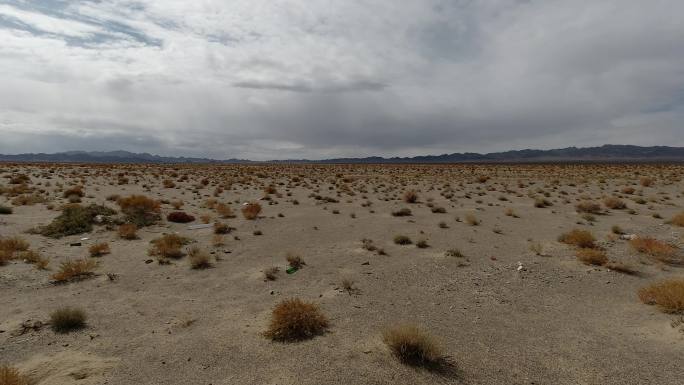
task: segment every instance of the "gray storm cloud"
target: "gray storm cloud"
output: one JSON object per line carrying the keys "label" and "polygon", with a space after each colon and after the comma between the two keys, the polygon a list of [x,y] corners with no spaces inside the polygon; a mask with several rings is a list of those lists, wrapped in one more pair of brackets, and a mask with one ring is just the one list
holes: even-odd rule
{"label": "gray storm cloud", "polygon": [[379,155],[412,155],[464,151],[487,151],[611,143],[684,145],[684,22],[684,2],[673,0],[605,0],[600,2],[579,0],[401,1],[216,1],[191,2],[183,0],[43,1],[0,1],[0,153],[122,149],[174,155],[268,159]]}

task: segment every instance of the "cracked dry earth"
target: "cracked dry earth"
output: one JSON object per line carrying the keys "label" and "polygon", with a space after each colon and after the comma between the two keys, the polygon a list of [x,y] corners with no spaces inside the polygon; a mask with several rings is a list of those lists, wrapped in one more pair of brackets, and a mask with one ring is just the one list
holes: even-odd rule
{"label": "cracked dry earth", "polygon": [[[5,164],[0,165],[0,205],[13,209],[0,217],[1,239],[18,236],[49,262],[44,270],[24,261],[20,253],[0,267],[0,363],[10,365],[38,385],[83,384],[507,384],[681,384],[684,378],[684,321],[681,314],[664,312],[658,307],[643,303],[637,293],[644,286],[667,279],[684,279],[681,265],[684,228],[667,221],[684,211],[684,166],[673,165],[79,165]],[[264,337],[275,304],[293,297],[318,304],[331,323],[326,333],[301,342],[274,342]],[[403,364],[384,343],[382,333],[387,327],[405,322],[415,324],[433,336],[453,367],[446,372]],[[90,232],[53,238],[29,231],[50,223],[70,199],[80,205],[101,204],[118,211],[105,223],[96,223]],[[137,229],[137,240],[120,239],[116,226],[123,221],[116,198],[139,194],[160,201],[161,219],[155,224]],[[190,240],[183,252],[196,245],[210,256],[210,268],[192,269],[188,255],[162,264],[148,254],[152,240],[174,232]],[[575,247],[558,241],[559,235],[574,229],[588,230],[610,260],[630,267],[632,275],[577,260]],[[65,260],[89,258],[89,246],[106,242],[112,252],[97,258],[93,274],[59,285],[52,278]],[[80,307],[88,317],[85,328],[68,333],[55,333],[49,325],[51,312],[63,306]],[[630,244],[629,236],[654,238],[671,245],[673,253],[668,262],[636,250]],[[218,243],[212,227],[188,228],[194,225],[219,221],[233,228]],[[249,221],[240,214],[244,203],[258,201],[263,208],[258,218]],[[171,211],[183,211],[195,217],[194,223],[170,223],[165,218]],[[286,273],[288,252],[299,255],[307,264],[292,274]],[[578,202],[598,202],[601,211],[591,214],[577,212]],[[625,201],[625,209],[609,209],[602,203],[609,196]],[[64,191],[82,185],[83,197],[65,197]],[[216,212],[218,202],[233,209],[234,217]],[[403,194],[414,189],[418,202],[406,203]],[[265,269],[279,267],[274,280],[264,279]],[[409,236],[411,245],[394,244],[396,235]],[[410,208],[411,216],[393,216],[401,208]],[[353,283],[354,291],[344,290],[343,279]]]}

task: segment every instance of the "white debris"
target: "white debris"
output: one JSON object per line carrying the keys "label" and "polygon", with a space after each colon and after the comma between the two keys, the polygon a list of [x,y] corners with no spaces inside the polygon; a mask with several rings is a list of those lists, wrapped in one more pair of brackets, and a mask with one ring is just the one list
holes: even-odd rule
{"label": "white debris", "polygon": [[519,260],[518,264],[517,271],[519,271],[523,270],[523,266],[521,262]]}
{"label": "white debris", "polygon": [[213,224],[195,224],[197,225],[192,225],[188,226],[188,229],[191,230],[200,229],[209,228],[213,226]]}
{"label": "white debris", "polygon": [[89,240],[89,238],[88,237],[84,237],[79,240],[84,241]]}
{"label": "white debris", "polygon": [[632,240],[637,238],[637,235],[635,234],[622,234],[621,236],[620,234],[620,239],[625,240]]}

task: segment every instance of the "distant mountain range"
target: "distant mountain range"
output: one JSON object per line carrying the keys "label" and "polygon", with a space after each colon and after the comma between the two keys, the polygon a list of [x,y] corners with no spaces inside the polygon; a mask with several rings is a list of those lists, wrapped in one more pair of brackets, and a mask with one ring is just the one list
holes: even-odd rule
{"label": "distant mountain range", "polygon": [[529,149],[481,154],[477,153],[461,153],[408,157],[392,157],[338,158],[319,160],[296,159],[264,161],[255,161],[239,159],[230,159],[220,160],[205,158],[167,157],[143,153],[134,153],[126,151],[93,152],[79,151],[71,151],[51,154],[41,153],[31,153],[11,155],[0,155],[0,161],[9,162],[107,163],[124,163],[199,164],[203,163],[222,164],[298,163],[358,163],[371,164],[375,163],[392,164],[429,163],[433,164],[448,163],[500,163],[535,162],[684,162],[684,147],[653,146],[647,147],[628,145],[604,145],[599,147],[588,147],[584,148],[570,147],[561,149],[541,150]]}

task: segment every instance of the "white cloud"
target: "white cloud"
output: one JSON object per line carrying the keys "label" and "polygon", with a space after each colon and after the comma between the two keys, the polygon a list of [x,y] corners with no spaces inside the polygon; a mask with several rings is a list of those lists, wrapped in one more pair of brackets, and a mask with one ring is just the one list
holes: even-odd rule
{"label": "white cloud", "polygon": [[280,158],[361,155],[399,155],[584,144],[633,143],[684,145],[684,131],[677,126],[684,114],[684,26],[677,17],[684,12],[684,4],[675,0],[537,1],[492,0],[488,1],[343,1],[252,1],[116,0],[104,2],[70,1],[60,10],[19,1],[0,6],[0,131],[9,140],[0,144],[0,152],[36,151],[35,133],[59,139],[51,149],[114,149],[114,145],[136,150],[143,142],[149,152],[220,157]]}

